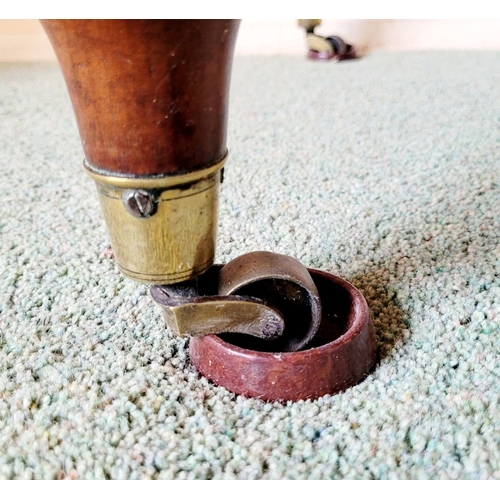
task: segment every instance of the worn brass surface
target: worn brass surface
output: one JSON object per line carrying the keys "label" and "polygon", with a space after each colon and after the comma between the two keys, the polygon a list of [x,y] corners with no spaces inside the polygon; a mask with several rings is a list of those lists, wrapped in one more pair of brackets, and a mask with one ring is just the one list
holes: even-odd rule
{"label": "worn brass surface", "polygon": [[321,319],[321,303],[317,288],[306,267],[293,257],[264,251],[255,251],[240,256],[229,262],[220,270],[218,291],[220,295],[246,295],[263,299],[267,305],[271,306],[280,311],[285,321],[285,330],[283,334],[272,346],[268,345],[269,350],[285,352],[296,351],[302,349],[311,341],[318,331]]}
{"label": "worn brass surface", "polygon": [[306,40],[308,48],[315,51],[320,52],[325,52],[333,54],[334,50],[331,44],[323,37],[310,33],[306,34]]}
{"label": "worn brass surface", "polygon": [[[162,308],[166,322],[178,336],[200,336],[211,334],[229,334],[235,345],[247,346],[248,335],[258,338],[252,341],[252,349],[274,352],[289,352],[304,348],[317,333],[321,318],[321,304],[317,288],[308,271],[301,263],[292,257],[268,252],[251,252],[235,259],[224,266],[215,265],[195,280],[175,285],[151,287],[151,296]],[[231,334],[247,334],[240,337]]]}
{"label": "worn brass surface", "polygon": [[109,172],[96,166],[90,164],[88,161],[84,160],[84,166],[87,173],[97,182],[101,184],[107,184],[124,189],[158,189],[169,188],[192,183],[201,180],[222,169],[227,159],[227,152],[221,161],[202,169],[176,175],[140,176],[120,175],[114,174],[110,175]]}
{"label": "worn brass surface", "polygon": [[[125,275],[137,281],[154,284],[169,284],[188,280],[202,273],[212,265],[214,259],[218,213],[219,188],[223,161],[204,170],[176,176],[135,178],[129,177],[107,176],[86,169],[96,182],[97,190],[102,210],[118,266]],[[152,215],[142,218],[129,213],[125,207],[123,192],[128,189],[147,189],[154,198],[156,206]]]}
{"label": "worn brass surface", "polygon": [[298,25],[303,28],[307,30],[311,30],[315,28],[317,26],[321,24],[321,19],[298,19]]}
{"label": "worn brass surface", "polygon": [[284,332],[284,321],[279,312],[268,306],[258,299],[236,296],[212,296],[180,298],[169,293],[168,287],[153,287],[151,291],[152,297],[162,308],[163,314],[167,323],[178,336],[200,336],[217,333],[227,333],[246,334],[268,340],[279,337]]}

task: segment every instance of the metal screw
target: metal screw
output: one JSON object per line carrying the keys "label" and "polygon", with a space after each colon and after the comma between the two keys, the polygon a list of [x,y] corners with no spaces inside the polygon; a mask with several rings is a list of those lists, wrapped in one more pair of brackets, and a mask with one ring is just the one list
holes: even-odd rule
{"label": "metal screw", "polygon": [[128,213],[138,218],[147,218],[153,215],[156,210],[156,202],[152,193],[145,190],[140,189],[138,190],[125,190],[122,196],[122,200]]}

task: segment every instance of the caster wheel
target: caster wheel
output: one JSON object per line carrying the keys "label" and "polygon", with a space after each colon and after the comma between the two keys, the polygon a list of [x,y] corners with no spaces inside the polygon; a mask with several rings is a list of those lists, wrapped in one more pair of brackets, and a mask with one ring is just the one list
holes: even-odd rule
{"label": "caster wheel", "polygon": [[326,37],[326,40],[331,44],[334,51],[335,55],[341,57],[345,55],[347,51],[347,44],[345,43],[343,39],[338,36],[332,36],[330,37]]}
{"label": "caster wheel", "polygon": [[340,36],[334,36],[324,37],[313,34],[307,34],[306,38],[308,47],[309,49],[307,57],[311,60],[321,60],[325,61],[333,59],[340,61],[358,58],[353,46],[346,43]]}

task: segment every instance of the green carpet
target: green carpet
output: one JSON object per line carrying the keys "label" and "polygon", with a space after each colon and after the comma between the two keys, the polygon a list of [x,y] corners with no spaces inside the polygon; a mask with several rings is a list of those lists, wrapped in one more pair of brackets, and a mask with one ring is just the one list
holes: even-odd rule
{"label": "green carpet", "polygon": [[93,184],[81,167],[83,155],[71,107],[59,69],[49,64],[1,64],[0,71],[0,478],[484,478],[500,478],[500,52],[423,52],[419,53],[375,53],[355,62],[313,63],[297,57],[237,58],[233,70],[228,145],[230,153],[222,193],[217,260],[222,263],[251,250],[269,250],[294,256],[306,265],[335,273],[353,282],[366,297],[373,315],[381,356],[374,372],[357,386],[335,396],[283,405],[238,397],[200,377],[189,364],[186,341],[172,337],[146,288],[123,277],[114,265]]}

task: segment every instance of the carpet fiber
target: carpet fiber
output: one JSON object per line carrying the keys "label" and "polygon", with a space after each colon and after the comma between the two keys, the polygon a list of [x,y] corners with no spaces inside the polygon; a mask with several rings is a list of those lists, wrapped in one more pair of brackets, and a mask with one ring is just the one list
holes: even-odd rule
{"label": "carpet fiber", "polygon": [[365,296],[372,311],[381,357],[373,373],[357,386],[335,396],[289,404],[267,403],[234,395],[199,376],[189,364],[186,341],[173,337],[146,288],[123,277],[115,266],[92,182],[81,169],[83,154],[69,100],[58,66],[47,64],[1,64],[0,73],[0,478],[500,478],[500,52],[430,52],[426,53],[376,53],[349,63],[313,63],[297,57],[237,58],[233,70],[228,145],[230,153],[222,193],[217,260],[222,263],[251,250],[268,250],[295,256],[307,266],[329,271],[353,282]]}

